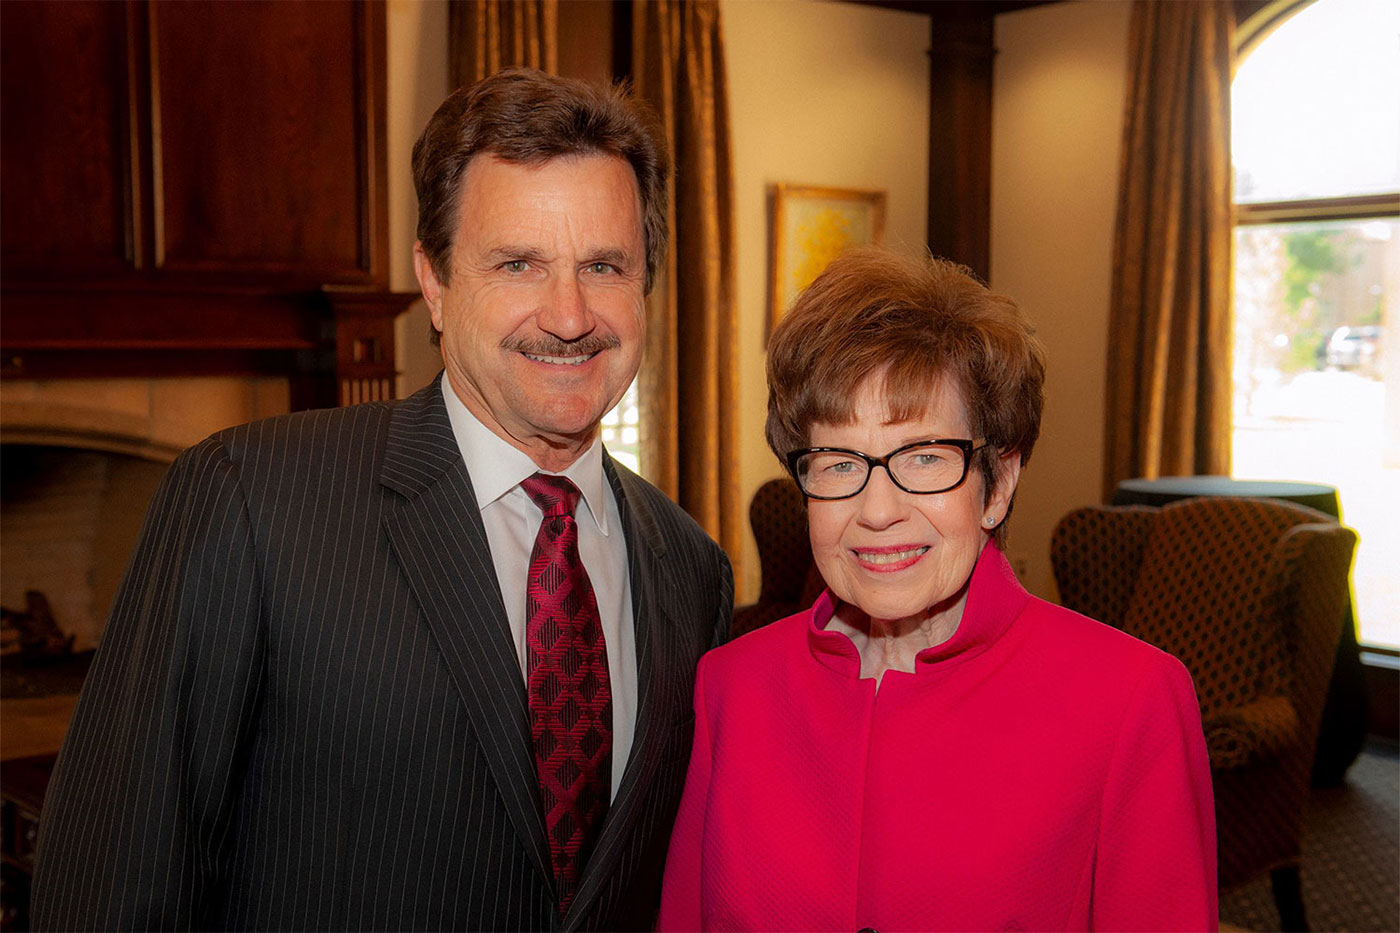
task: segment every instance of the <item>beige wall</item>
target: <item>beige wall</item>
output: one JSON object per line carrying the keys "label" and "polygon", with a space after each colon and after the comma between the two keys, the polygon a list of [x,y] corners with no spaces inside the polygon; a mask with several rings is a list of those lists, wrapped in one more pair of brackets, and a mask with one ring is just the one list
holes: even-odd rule
{"label": "beige wall", "polygon": [[997,16],[992,159],[991,286],[1016,298],[1035,323],[1048,355],[1047,398],[1041,437],[1022,480],[1011,527],[1009,553],[1027,587],[1042,597],[1055,595],[1047,555],[1054,522],[1071,508],[1100,501],[1108,309],[1130,3],[1066,2]]}
{"label": "beige wall", "polygon": [[[386,10],[387,80],[387,154],[390,255],[390,288],[402,291],[418,291],[412,264],[417,209],[410,169],[412,145],[448,91],[446,0],[389,0]],[[442,365],[438,351],[428,343],[429,318],[421,299],[396,322],[396,366],[400,373],[397,392],[402,396],[420,389]]]}
{"label": "beige wall", "polygon": [[[776,182],[882,189],[888,192],[887,244],[906,250],[923,250],[926,239],[928,124],[928,27],[926,16],[852,4],[794,0],[721,0],[730,95],[736,212],[737,297],[739,309],[738,431],[741,498],[747,523],[747,504],[761,482],[782,472],[763,440],[766,394],[764,375],[768,235],[766,215],[767,186]],[[736,580],[738,603],[756,599],[759,578],[757,556],[751,535],[747,535],[742,575]]]}
{"label": "beige wall", "polygon": [[[1028,586],[1040,595],[1053,595],[1048,562],[1048,537],[1056,519],[1074,506],[1099,500],[1107,309],[1129,4],[1068,1],[998,16],[993,137],[991,285],[1017,298],[1035,322],[1049,354],[1048,398],[1042,437],[1021,484],[1009,549]],[[738,421],[741,500],[746,504],[759,484],[782,471],[762,441],[766,398],[763,376],[767,272],[766,188],[775,181],[883,189],[889,193],[888,243],[903,250],[921,250],[926,236],[928,108],[928,34],[924,16],[823,0],[721,0],[729,75],[736,196],[739,345]],[[416,289],[410,261],[416,211],[408,163],[412,143],[447,89],[445,0],[389,0],[388,13],[391,287]],[[427,320],[421,304],[399,321],[401,391],[414,391],[436,372],[439,358],[426,342]],[[754,599],[758,589],[757,555],[747,534],[739,601]]]}

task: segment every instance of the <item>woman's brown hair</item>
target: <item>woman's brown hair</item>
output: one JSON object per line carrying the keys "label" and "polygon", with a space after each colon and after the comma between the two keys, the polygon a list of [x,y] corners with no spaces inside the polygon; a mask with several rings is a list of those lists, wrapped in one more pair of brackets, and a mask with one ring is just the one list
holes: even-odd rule
{"label": "woman's brown hair", "polygon": [[[895,423],[921,417],[941,386],[953,385],[961,392],[972,437],[985,437],[989,445],[974,455],[973,466],[981,472],[987,497],[995,486],[999,456],[1016,453],[1027,463],[1038,435],[1043,402],[1044,356],[1033,329],[1014,301],[991,291],[963,266],[932,257],[910,258],[882,249],[851,250],[836,259],[800,296],[770,337],[767,362],[768,406],[766,437],[777,457],[808,444],[813,424],[851,424],[858,387],[869,377],[882,374],[889,419]],[[996,530],[998,543],[1005,544],[1004,519]]]}

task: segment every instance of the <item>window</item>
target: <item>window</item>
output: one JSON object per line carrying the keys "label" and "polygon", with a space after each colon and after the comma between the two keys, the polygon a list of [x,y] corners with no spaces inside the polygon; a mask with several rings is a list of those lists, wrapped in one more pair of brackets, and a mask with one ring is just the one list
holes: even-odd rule
{"label": "window", "polygon": [[623,397],[616,406],[602,418],[602,440],[609,454],[633,471],[641,476],[639,436],[639,405],[637,379],[634,378]]}
{"label": "window", "polygon": [[1344,522],[1360,534],[1353,581],[1360,640],[1371,644],[1400,649],[1400,521],[1400,244],[1400,5],[1387,0],[1320,0],[1301,5],[1241,59],[1232,88],[1232,147],[1236,197],[1233,475],[1244,478],[1314,481],[1336,486]]}

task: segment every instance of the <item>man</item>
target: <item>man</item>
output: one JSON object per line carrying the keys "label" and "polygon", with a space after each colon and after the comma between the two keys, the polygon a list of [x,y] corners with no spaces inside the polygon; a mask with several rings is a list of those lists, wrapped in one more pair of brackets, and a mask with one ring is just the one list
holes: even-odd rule
{"label": "man", "polygon": [[44,811],[32,915],[38,928],[437,929],[643,929],[652,925],[666,846],[688,760],[693,724],[690,706],[696,660],[727,631],[733,597],[726,556],[676,505],[606,456],[597,426],[634,377],[644,336],[643,297],[665,246],[665,157],[626,97],[574,82],[518,70],[454,93],[435,114],[413,151],[420,210],[415,265],[441,344],[445,374],[406,401],[292,415],[223,431],[180,456],[156,497],[62,752]]}

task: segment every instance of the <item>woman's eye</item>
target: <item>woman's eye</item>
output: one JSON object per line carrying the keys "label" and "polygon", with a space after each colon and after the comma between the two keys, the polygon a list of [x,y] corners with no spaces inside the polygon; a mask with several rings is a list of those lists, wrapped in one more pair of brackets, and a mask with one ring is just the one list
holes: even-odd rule
{"label": "woman's eye", "polygon": [[831,464],[826,468],[828,472],[839,474],[849,473],[854,471],[857,467],[856,462],[851,460],[843,460]]}

